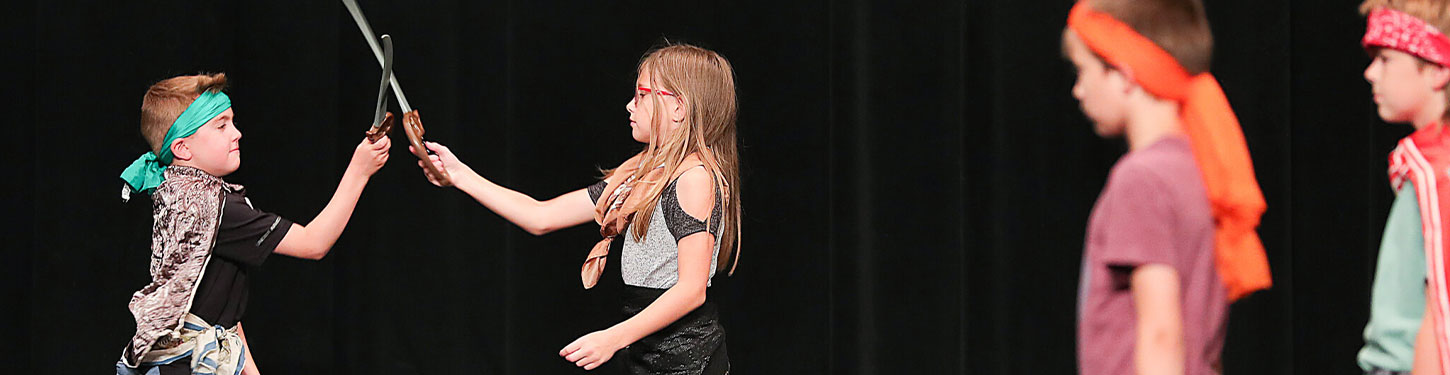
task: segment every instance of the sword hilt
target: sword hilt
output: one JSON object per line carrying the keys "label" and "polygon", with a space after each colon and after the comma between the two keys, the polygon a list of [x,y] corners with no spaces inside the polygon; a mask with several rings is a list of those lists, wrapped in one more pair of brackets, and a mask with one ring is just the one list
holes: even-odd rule
{"label": "sword hilt", "polygon": [[440,186],[452,186],[451,179],[447,172],[438,168],[432,162],[430,158],[430,152],[427,148],[423,137],[425,130],[422,124],[417,109],[403,114],[403,119],[404,131],[406,132],[409,142],[412,147],[413,154],[421,160],[426,173],[431,177],[438,182]]}
{"label": "sword hilt", "polygon": [[365,132],[365,135],[370,142],[376,142],[389,133],[394,124],[394,115],[390,112],[385,112],[382,119],[378,125]]}

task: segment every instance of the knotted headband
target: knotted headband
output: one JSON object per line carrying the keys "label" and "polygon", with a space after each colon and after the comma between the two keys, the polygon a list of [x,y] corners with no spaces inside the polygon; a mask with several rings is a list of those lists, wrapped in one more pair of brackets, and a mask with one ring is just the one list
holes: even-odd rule
{"label": "knotted headband", "polygon": [[1215,77],[1208,73],[1190,74],[1173,56],[1150,40],[1110,15],[1090,8],[1086,1],[1080,1],[1072,8],[1067,25],[1088,47],[1109,64],[1127,72],[1140,87],[1159,98],[1179,102],[1181,107],[1179,115],[1201,171],[1215,221],[1215,263],[1232,301],[1273,285],[1265,252],[1256,230],[1266,205],[1256,180],[1251,159],[1237,119]]}
{"label": "knotted headband", "polygon": [[[168,130],[160,148],[160,153],[148,152],[142,155],[126,168],[120,176],[126,183],[130,191],[137,191],[149,194],[165,180],[164,171],[174,158],[170,146],[175,140],[187,137],[193,134],[205,124],[232,106],[229,97],[220,91],[212,90],[203,93],[195,99],[173,123]],[[128,197],[129,193],[122,196]]]}

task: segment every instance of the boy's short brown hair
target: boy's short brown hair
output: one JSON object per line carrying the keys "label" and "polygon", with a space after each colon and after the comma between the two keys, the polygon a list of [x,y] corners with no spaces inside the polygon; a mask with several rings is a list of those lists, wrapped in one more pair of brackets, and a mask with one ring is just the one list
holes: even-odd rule
{"label": "boy's short brown hair", "polygon": [[1088,5],[1094,9],[1107,14],[1130,27],[1163,49],[1176,59],[1190,74],[1197,74],[1209,71],[1212,55],[1213,39],[1202,3],[1198,0],[1088,0]]}
{"label": "boy's short brown hair", "polygon": [[220,91],[225,87],[226,77],[224,73],[217,73],[174,77],[152,84],[143,98],[140,130],[142,135],[150,146],[152,151],[158,153],[166,145],[162,144],[171,125],[199,95],[208,91]]}

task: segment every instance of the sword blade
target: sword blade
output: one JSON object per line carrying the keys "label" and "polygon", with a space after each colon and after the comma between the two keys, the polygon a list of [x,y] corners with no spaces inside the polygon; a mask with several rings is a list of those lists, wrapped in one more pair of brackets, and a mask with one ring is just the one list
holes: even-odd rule
{"label": "sword blade", "polygon": [[[381,66],[387,66],[385,57],[376,37],[356,1],[357,0],[341,0],[344,5],[347,9],[362,33],[371,50]],[[404,113],[413,111],[407,100],[395,75],[388,78],[393,89],[394,95],[398,102]]]}
{"label": "sword blade", "polygon": [[391,39],[389,35],[385,34],[381,36],[385,58],[383,69],[382,77],[380,81],[375,109],[375,116],[372,128],[376,129],[382,125],[387,105],[387,91],[391,77],[393,58],[392,52],[393,52]]}

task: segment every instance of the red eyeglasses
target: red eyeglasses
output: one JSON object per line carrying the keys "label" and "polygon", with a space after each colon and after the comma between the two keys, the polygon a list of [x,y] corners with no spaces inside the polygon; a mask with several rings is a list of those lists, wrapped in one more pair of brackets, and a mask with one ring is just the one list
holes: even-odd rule
{"label": "red eyeglasses", "polygon": [[[641,97],[657,91],[647,88],[642,87],[637,87],[637,95]],[[661,89],[656,92],[661,95],[670,96],[675,96],[674,94],[666,90]]]}

